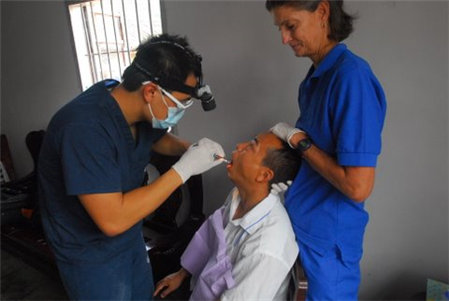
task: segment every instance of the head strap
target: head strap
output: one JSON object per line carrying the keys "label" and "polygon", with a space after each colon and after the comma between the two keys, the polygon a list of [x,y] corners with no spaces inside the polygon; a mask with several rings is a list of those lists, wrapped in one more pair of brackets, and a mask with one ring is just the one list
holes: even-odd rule
{"label": "head strap", "polygon": [[133,61],[132,65],[141,72],[149,77],[149,80],[159,85],[163,88],[168,90],[181,92],[190,95],[194,97],[198,97],[198,89],[201,85],[201,79],[198,80],[198,86],[194,87],[189,86],[176,79],[170,78],[171,77],[166,78],[158,76],[155,76],[150,72],[144,68],[138,63],[135,61]]}

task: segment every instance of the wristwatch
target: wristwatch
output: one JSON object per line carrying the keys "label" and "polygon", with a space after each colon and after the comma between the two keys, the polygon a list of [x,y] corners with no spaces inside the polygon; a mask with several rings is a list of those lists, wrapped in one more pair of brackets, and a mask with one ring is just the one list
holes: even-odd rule
{"label": "wristwatch", "polygon": [[309,138],[305,138],[299,141],[296,149],[299,154],[302,155],[306,151],[312,146],[312,140]]}

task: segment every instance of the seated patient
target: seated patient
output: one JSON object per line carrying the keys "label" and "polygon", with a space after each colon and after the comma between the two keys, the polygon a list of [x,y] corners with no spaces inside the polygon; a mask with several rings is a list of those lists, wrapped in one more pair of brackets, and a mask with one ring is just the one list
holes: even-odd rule
{"label": "seated patient", "polygon": [[270,193],[271,184],[292,180],[299,170],[301,160],[290,147],[271,133],[262,133],[249,142],[238,144],[232,155],[232,163],[227,166],[229,177],[236,186],[230,193],[224,205],[208,218],[195,235],[181,258],[181,270],[166,277],[157,284],[155,296],[160,293],[162,298],[177,289],[188,276],[192,275],[193,292],[189,300],[286,300],[288,285],[291,276],[290,271],[298,255],[298,249],[289,218],[278,196]]}

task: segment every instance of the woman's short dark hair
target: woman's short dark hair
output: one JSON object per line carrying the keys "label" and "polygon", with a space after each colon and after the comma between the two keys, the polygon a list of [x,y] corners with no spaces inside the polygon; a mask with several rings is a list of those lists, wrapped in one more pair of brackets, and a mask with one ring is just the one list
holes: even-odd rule
{"label": "woman's short dark hair", "polygon": [[298,153],[289,146],[286,142],[282,142],[282,147],[279,149],[272,148],[268,149],[262,164],[272,170],[274,174],[274,176],[269,183],[270,187],[274,183],[278,183],[282,182],[285,183],[290,180],[293,180],[298,172],[301,165],[302,160]]}
{"label": "woman's short dark hair", "polygon": [[129,91],[135,91],[140,87],[142,82],[150,80],[148,73],[155,77],[168,78],[184,83],[189,75],[193,73],[198,78],[202,78],[201,63],[201,57],[191,49],[186,38],[175,35],[164,34],[148,39],[139,45],[133,63],[125,69],[122,78],[124,88]]}
{"label": "woman's short dark hair", "polygon": [[[335,41],[340,42],[347,38],[353,31],[353,22],[356,17],[355,15],[351,15],[344,11],[343,6],[343,0],[326,0],[329,4],[330,10],[329,22],[330,30],[328,38]],[[325,1],[323,0],[287,0],[283,1],[273,0],[267,0],[265,4],[266,9],[271,12],[274,8],[283,6],[287,6],[301,10],[306,10],[312,12],[316,10],[320,2]]]}

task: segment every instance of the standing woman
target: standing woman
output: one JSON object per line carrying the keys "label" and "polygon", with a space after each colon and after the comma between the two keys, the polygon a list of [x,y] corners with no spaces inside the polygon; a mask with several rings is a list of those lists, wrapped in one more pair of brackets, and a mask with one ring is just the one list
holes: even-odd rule
{"label": "standing woman", "polygon": [[282,36],[282,43],[290,46],[297,57],[308,57],[313,63],[306,77],[300,85],[298,99],[300,115],[295,128],[283,122],[277,124],[270,130],[288,143],[304,158],[302,168],[287,193],[285,199],[285,205],[289,213],[300,249],[300,257],[309,283],[307,300],[357,300],[364,231],[368,220],[368,214],[364,209],[364,202],[371,194],[374,184],[376,162],[381,150],[381,134],[386,112],[386,102],[383,90],[367,62],[353,53],[342,42],[353,30],[353,18],[343,10],[343,1],[316,0],[312,1],[286,1],[266,0],[266,7],[272,14]]}

